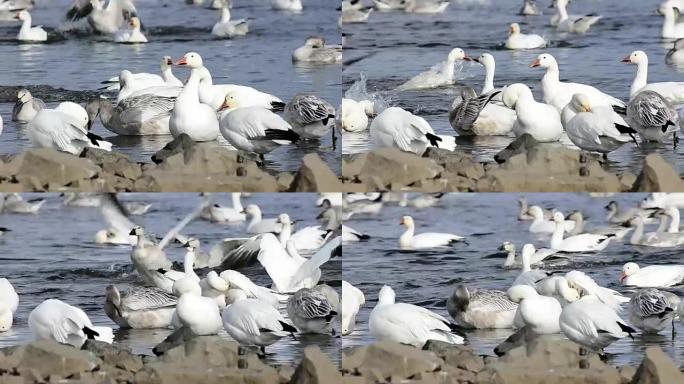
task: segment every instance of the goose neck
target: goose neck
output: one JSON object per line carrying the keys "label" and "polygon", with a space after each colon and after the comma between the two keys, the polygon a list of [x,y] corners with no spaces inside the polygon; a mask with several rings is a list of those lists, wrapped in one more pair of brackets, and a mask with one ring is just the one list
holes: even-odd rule
{"label": "goose neck", "polygon": [[559,248],[563,241],[564,231],[564,227],[563,222],[559,222],[561,223],[555,223],[555,226],[554,231],[552,235],[551,242],[551,248],[555,249],[559,249]]}
{"label": "goose neck", "polygon": [[648,62],[645,58],[644,61],[640,61],[637,65],[637,69],[636,74],[631,86],[630,91],[630,96],[632,97],[637,94],[639,90],[640,90],[647,85],[648,77]]}

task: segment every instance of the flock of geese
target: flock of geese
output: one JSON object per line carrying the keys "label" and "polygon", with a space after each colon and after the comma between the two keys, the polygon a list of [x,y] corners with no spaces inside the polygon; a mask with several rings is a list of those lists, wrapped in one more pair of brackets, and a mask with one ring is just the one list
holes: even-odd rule
{"label": "flock of geese", "polygon": [[[580,211],[571,212],[567,218],[559,211],[528,204],[524,197],[520,198],[519,222],[539,239],[545,239],[548,248],[536,249],[534,244],[523,244],[521,255],[516,255],[516,246],[507,241],[499,248],[507,253],[504,268],[521,268],[519,275],[503,290],[485,289],[458,283],[447,300],[447,311],[451,319],[417,305],[395,302],[395,294],[391,287],[384,285],[369,316],[368,329],[373,337],[421,347],[430,339],[456,344],[463,344],[467,337],[465,330],[478,329],[512,329],[528,338],[536,335],[561,334],[588,350],[602,353],[603,349],[615,341],[639,333],[656,334],[670,327],[675,338],[674,322],[677,317],[684,323],[684,302],[666,288],[684,284],[684,265],[640,265],[628,261],[614,278],[624,286],[636,290],[630,297],[598,284],[587,272],[576,270],[562,273],[535,267],[552,258],[567,258],[577,254],[587,255],[603,251],[615,243],[626,241],[631,245],[656,249],[679,249],[684,242],[684,232],[679,232],[679,209],[684,208],[684,194],[654,193],[643,200],[638,207],[623,207],[613,200],[606,207],[606,225],[586,227]],[[437,205],[442,195],[422,195],[414,205],[405,196],[372,194],[350,194],[345,197],[344,208],[347,215],[377,213],[390,203],[419,209]],[[398,240],[398,247],[406,252],[428,249],[455,252],[450,245],[468,240],[462,236],[449,233],[416,233],[413,218],[405,215],[400,222],[407,228]],[[343,333],[354,332],[356,315],[365,302],[364,293],[343,281],[342,318]],[[343,242],[372,241],[372,236],[352,229],[343,227]],[[644,224],[659,224],[653,231],[644,231]]]}
{"label": "flock of geese", "polygon": [[[542,70],[541,89],[542,101],[536,101],[528,84],[516,83],[497,88],[494,84],[496,62],[491,54],[483,53],[476,57],[468,56],[462,48],[454,48],[449,53],[446,60],[419,74],[394,89],[394,93],[450,86],[456,83],[455,66],[465,61],[475,62],[483,66],[485,73],[484,83],[479,93],[470,86],[464,86],[449,108],[449,123],[459,136],[520,136],[527,134],[540,142],[556,142],[565,137],[581,150],[598,153],[604,156],[630,142],[639,145],[637,137],[643,142],[661,142],[672,137],[676,145],[679,117],[675,108],[684,103],[684,82],[648,83],[648,58],[645,52],[636,49],[621,60],[636,67],[636,74],[630,86],[630,98],[627,103],[602,91],[592,85],[562,80],[561,65],[550,53],[541,53],[528,66]],[[349,108],[342,113],[342,130],[352,132],[369,131],[371,141],[378,147],[393,147],[420,155],[429,147],[437,147],[453,150],[455,144],[452,137],[438,136],[425,118],[399,107],[375,108],[373,100],[344,98],[343,104]],[[552,0],[552,6],[557,10],[548,23],[559,33],[585,34],[594,23],[600,22],[601,15],[568,15],[568,0]],[[542,49],[547,43],[542,36],[522,33],[519,23],[511,23],[509,30],[509,36],[504,44],[507,49]],[[667,0],[657,8],[664,17],[662,37],[666,39],[684,38],[684,27],[673,22],[673,17],[683,5],[681,1]],[[375,10],[402,10],[413,13],[407,6],[411,1],[375,0]],[[666,57],[667,64],[676,64],[684,58],[684,42],[678,40]],[[443,12],[449,2],[427,0],[423,13]],[[534,0],[526,0],[520,14],[530,17],[539,14]],[[363,8],[362,1],[345,1],[348,12],[371,12],[372,8]],[[680,30],[673,34],[672,29]]]}
{"label": "flock of geese", "polygon": [[[243,208],[239,192],[232,195],[232,205],[223,205],[213,200],[216,196],[203,195],[201,204],[185,217],[160,240],[148,234],[131,220],[128,209],[142,215],[150,210],[150,204],[122,204],[114,194],[63,194],[63,205],[69,207],[99,207],[107,227],[95,234],[95,243],[129,247],[131,262],[140,278],[140,283],[123,290],[113,285],[107,286],[103,299],[105,314],[121,328],[134,329],[171,328],[194,335],[215,335],[223,329],[241,345],[261,347],[261,351],[284,337],[298,333],[311,333],[335,336],[341,298],[334,288],[321,283],[321,266],[335,256],[341,256],[340,224],[335,204],[341,200],[336,194],[319,195],[316,203],[321,209],[320,219],[323,224],[304,227],[294,232],[294,222],[286,212],[274,217],[264,217],[259,207],[252,203]],[[40,303],[29,315],[28,325],[35,339],[49,339],[79,347],[88,339],[113,342],[113,328],[93,325],[86,313],[77,307],[55,298]],[[183,228],[197,217],[214,223],[244,225],[247,238],[225,238],[207,251],[202,250],[199,240],[182,235]],[[0,278],[0,332],[10,330],[19,302],[19,297],[8,279]],[[259,263],[272,280],[271,287],[259,286],[237,269]],[[182,265],[172,262],[163,249],[173,241],[179,242],[186,250]],[[3,212],[38,214],[39,206],[30,212],[13,211],[9,195],[4,198]],[[24,203],[42,205],[44,201]]]}

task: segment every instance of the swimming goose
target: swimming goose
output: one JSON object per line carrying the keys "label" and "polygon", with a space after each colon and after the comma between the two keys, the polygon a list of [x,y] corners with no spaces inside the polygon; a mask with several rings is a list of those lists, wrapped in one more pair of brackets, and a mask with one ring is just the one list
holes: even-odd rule
{"label": "swimming goose", "polygon": [[127,98],[135,96],[149,95],[177,98],[184,86],[171,85],[167,85],[163,78],[157,75],[148,76],[148,74],[137,74],[138,76],[127,70],[122,70],[119,75],[117,82],[113,83],[110,87],[119,86],[119,91],[117,95],[116,104]]}
{"label": "swimming goose", "polygon": [[[342,2],[341,13],[340,18],[338,22],[338,27],[345,24],[358,23],[363,23],[367,21],[374,8],[370,7],[363,7],[363,4],[361,0],[352,0],[351,2],[347,0]],[[351,3],[360,4],[361,7],[350,5]]]}
{"label": "swimming goose", "polygon": [[148,41],[146,37],[141,30],[141,25],[140,21],[138,17],[132,17],[129,21],[127,26],[122,28],[117,31],[114,37],[114,41],[118,43],[136,44],[141,43],[147,43]]}
{"label": "swimming goose", "polygon": [[525,34],[521,33],[521,29],[519,23],[511,23],[509,29],[509,36],[505,44],[505,47],[512,50],[523,49],[532,49],[541,48],[546,46],[546,42],[542,36],[535,34]]}
{"label": "swimming goose", "polygon": [[49,299],[44,301],[31,311],[28,318],[28,325],[33,335],[36,340],[53,340],[62,344],[69,344],[80,349],[87,339],[93,339],[111,344],[114,337],[112,329],[108,327],[94,326],[87,315],[84,311],[76,307],[55,299]]}
{"label": "swimming goose", "polygon": [[443,13],[451,2],[448,0],[407,0],[403,3],[405,4],[403,8],[405,12],[409,13],[428,14],[432,14]]}
{"label": "swimming goose", "polygon": [[263,219],[261,210],[256,204],[250,204],[244,209],[248,219],[251,218],[246,231],[251,234],[274,233],[280,233],[282,229],[282,223],[279,223],[277,218],[271,218]]}
{"label": "swimming goose", "polygon": [[[119,92],[120,100],[133,94],[146,88],[166,86],[171,87],[182,87],[183,83],[174,74],[172,69],[173,61],[170,56],[163,56],[160,66],[162,76],[156,74],[143,72],[137,73],[126,72],[127,80],[131,83],[126,85],[126,89],[123,93]],[[101,83],[106,85],[106,90],[115,91],[119,91],[124,87],[120,83],[120,79],[124,71],[122,71],[119,76],[113,77]]]}
{"label": "swimming goose", "polygon": [[616,200],[612,200],[603,208],[608,212],[606,216],[607,221],[612,224],[621,224],[636,216],[638,216],[642,218],[646,224],[653,223],[654,221],[652,217],[655,212],[655,210],[651,208],[645,209],[633,208],[625,209],[621,209]]}
{"label": "swimming goose", "polygon": [[550,243],[551,248],[563,252],[597,252],[606,248],[610,242],[612,237],[588,233],[576,235],[564,238],[564,227],[562,226],[565,221],[564,215],[559,212],[554,212],[554,223],[556,223],[556,228],[552,235]]}
{"label": "swimming goose", "polygon": [[637,65],[637,70],[636,75],[630,87],[630,99],[640,92],[647,90],[653,91],[661,95],[669,102],[673,104],[679,104],[684,103],[684,82],[670,82],[648,83],[648,57],[645,52],[637,50],[633,52],[622,60],[622,62]]}
{"label": "swimming goose", "polygon": [[418,74],[396,88],[395,91],[402,92],[400,91],[427,89],[440,87],[456,83],[456,72],[455,68],[457,61],[459,64],[459,71],[461,67],[461,61],[470,59],[461,48],[453,48],[449,53],[446,61],[433,66],[430,70]]}
{"label": "swimming goose", "polygon": [[556,298],[539,295],[533,286],[525,285],[515,285],[508,289],[507,294],[511,301],[518,304],[515,316],[519,318],[527,329],[537,335],[560,333],[559,318],[563,309]]}
{"label": "swimming goose", "polygon": [[451,245],[456,242],[463,241],[464,237],[453,234],[443,233],[426,233],[414,234],[415,226],[412,216],[403,216],[400,223],[406,227],[406,231],[399,237],[399,244],[402,249],[422,249],[440,247],[446,247]]}
{"label": "swimming goose", "polygon": [[680,22],[680,9],[676,7],[673,3],[666,1],[661,4],[658,9],[658,13],[664,17],[664,18],[661,30],[661,37],[667,39],[675,39],[684,38],[684,26]]}
{"label": "swimming goose", "polygon": [[[530,266],[541,263],[545,259],[558,253],[558,251],[553,249],[544,248],[540,249],[533,248],[534,252],[529,258],[529,262]],[[516,249],[514,244],[510,242],[506,241],[501,245],[499,249],[502,250],[507,251],[507,257],[504,263],[504,267],[512,267],[516,265]],[[518,264],[522,266],[522,261]],[[531,243],[532,247],[534,247]]]}
{"label": "swimming goose", "polygon": [[178,280],[173,283],[173,294],[178,297],[174,318],[176,318],[182,326],[190,330],[196,336],[215,335],[222,329],[222,321],[220,312],[218,307],[213,299],[202,296],[199,281],[186,277]]}
{"label": "swimming goose", "polygon": [[518,304],[510,300],[505,292],[497,290],[483,289],[476,288],[470,289],[461,284],[455,286],[451,295],[447,300],[447,310],[458,326],[474,329],[492,329],[513,328],[513,319],[518,308]]}
{"label": "swimming goose", "polygon": [[231,84],[214,84],[210,71],[206,67],[202,66],[199,70],[200,77],[199,92],[199,99],[201,103],[209,105],[216,111],[225,108],[226,100],[229,100],[228,107],[232,108],[258,106],[276,112],[284,110],[285,104],[281,99],[273,95],[262,92],[254,88],[246,86]]}
{"label": "swimming goose", "polygon": [[678,208],[684,208],[684,193],[666,193],[662,192],[660,193],[652,193],[645,197],[640,204],[640,208],[645,209],[662,208],[666,208],[672,206]]}
{"label": "swimming goose", "polygon": [[170,326],[177,302],[176,297],[158,288],[134,287],[130,287],[126,292],[121,292],[113,285],[106,286],[106,296],[104,310],[108,317],[122,328],[139,329],[143,329],[166,328]]}
{"label": "swimming goose", "polygon": [[175,63],[179,66],[185,66],[191,68],[191,73],[189,78],[175,102],[173,111],[171,113],[169,123],[169,129],[174,138],[184,133],[188,135],[194,141],[202,142],[207,141],[215,141],[219,134],[219,122],[217,118],[215,110],[210,106],[200,102],[199,91],[199,87],[201,76],[200,69],[204,67],[202,59],[200,55],[194,52],[189,52]]}
{"label": "swimming goose", "polygon": [[125,21],[133,17],[137,16],[137,11],[131,0],[110,0],[105,8],[102,0],[81,1],[77,0],[73,4],[67,13],[66,17],[67,21],[73,22],[86,17],[90,26],[97,32],[103,34],[112,34],[116,33]]}
{"label": "swimming goose", "polygon": [[79,193],[75,192],[65,192],[59,196],[63,197],[62,204],[66,206],[81,207],[100,207],[100,196],[99,194],[84,192]]}
{"label": "swimming goose", "polygon": [[612,117],[613,110],[606,106],[593,106],[587,96],[581,93],[576,93],[568,104],[563,110],[561,119],[566,132],[571,142],[584,151],[603,153],[605,159],[607,154],[620,148],[621,146],[630,141],[629,137],[623,136],[621,132],[617,129]]}
{"label": "swimming goose", "polygon": [[599,352],[616,340],[629,336],[632,337],[632,333],[636,333],[636,330],[627,325],[625,321],[621,319],[615,311],[608,306],[604,304],[593,295],[587,295],[564,307],[560,317],[560,327],[563,334],[571,340],[580,345],[591,350]]}
{"label": "swimming goose", "polygon": [[500,134],[504,135],[510,132],[498,124],[498,118],[491,119],[486,113],[481,115],[483,111],[496,96],[500,94],[500,91],[493,91],[489,93],[478,96],[473,88],[466,86],[461,89],[460,95],[457,95],[452,104],[449,113],[449,120],[451,125],[458,134],[464,136],[477,135],[475,136],[495,135]]}
{"label": "swimming goose", "polygon": [[522,7],[519,12],[519,15],[528,16],[537,16],[541,15],[541,12],[538,8],[535,2],[535,0],[523,0],[523,4]]}
{"label": "swimming goose", "polygon": [[403,10],[406,6],[406,0],[373,0],[374,5],[377,10],[381,12],[384,12],[398,10]]}
{"label": "swimming goose", "polygon": [[570,0],[555,0],[555,4],[557,9],[558,19],[556,29],[560,32],[567,32],[579,34],[584,34],[589,30],[591,26],[600,20],[602,16],[593,14],[570,17],[567,13],[566,7]]}
{"label": "swimming goose", "polygon": [[663,96],[656,92],[646,90],[638,93],[631,99],[627,107],[626,112],[627,120],[632,128],[646,141],[659,142],[670,136],[674,136],[676,142],[676,135],[679,128],[679,116],[673,105],[666,100]]}
{"label": "swimming goose", "polygon": [[312,94],[298,94],[285,106],[284,119],[291,124],[292,130],[298,134],[302,139],[319,139],[329,132],[332,125],[334,131],[335,109],[331,104],[317,96]]}
{"label": "swimming goose", "polygon": [[7,212],[19,214],[37,214],[40,209],[47,200],[43,198],[39,198],[33,199],[26,201],[17,193],[12,193],[2,197],[3,199],[1,209],[3,212]]}
{"label": "swimming goose", "polygon": [[327,285],[323,284],[310,288],[301,288],[288,298],[287,303],[287,313],[293,324],[298,329],[300,333],[308,333],[334,335],[333,325],[336,320],[339,313],[339,295],[334,289]]}
{"label": "swimming goose", "polygon": [[432,128],[426,120],[419,116],[398,107],[391,107],[386,109],[375,118],[370,126],[370,137],[377,147],[394,147],[406,152],[411,152],[420,156],[425,152],[428,147],[436,147],[454,151],[456,144],[453,137],[443,137],[435,134]]}
{"label": "swimming goose", "polygon": [[224,3],[221,8],[221,15],[220,20],[216,22],[212,28],[212,35],[223,38],[231,38],[237,36],[243,36],[247,34],[249,30],[249,20],[245,19],[231,20],[230,8],[232,5],[232,0],[224,1]]}
{"label": "swimming goose", "polygon": [[519,137],[526,133],[532,135],[538,142],[551,142],[558,141],[562,135],[563,129],[559,111],[551,105],[537,102],[528,86],[520,83],[509,85],[505,88],[502,94],[502,98],[505,106],[515,111],[517,117],[511,130]]}
{"label": "swimming goose", "polygon": [[569,232],[570,235],[577,235],[585,232],[600,235],[610,236],[617,240],[623,239],[632,228],[626,228],[622,226],[613,226],[593,228],[586,230],[585,226],[584,217],[581,211],[573,211],[568,216],[568,220],[575,221],[575,226],[572,231]]}
{"label": "swimming goose", "polygon": [[294,222],[290,218],[288,214],[284,213],[279,215],[277,222],[283,226],[278,236],[280,243],[284,249],[289,241],[292,240],[298,252],[312,252],[320,248],[328,239],[332,232],[324,229],[322,226],[307,226],[292,234]]}
{"label": "swimming goose", "polygon": [[672,334],[675,335],[674,322],[678,305],[680,301],[679,297],[672,293],[651,288],[637,290],[630,301],[629,312],[629,316],[630,324],[648,334],[656,334],[671,324],[673,327]]}
{"label": "swimming goose", "polygon": [[684,244],[684,234],[680,233],[654,232],[644,233],[644,220],[640,217],[634,217],[622,225],[626,226],[633,227],[634,231],[629,241],[630,244],[635,245],[654,247],[667,248],[676,247]]}
{"label": "swimming goose", "polygon": [[534,287],[537,282],[549,276],[549,273],[540,269],[531,269],[531,258],[535,251],[533,244],[525,244],[522,249],[521,253],[522,265],[521,273],[517,276],[512,285],[512,286],[521,285],[528,285]]}
{"label": "swimming goose", "polygon": [[272,5],[273,9],[277,10],[281,10],[297,12],[302,11],[303,8],[301,0],[272,0]]}
{"label": "swimming goose", "polygon": [[639,267],[639,265],[633,262],[628,262],[623,267],[620,279],[621,285],[641,287],[668,287],[684,283],[684,265],[652,265],[644,267]]}
{"label": "swimming goose", "polygon": [[[533,218],[529,228],[530,233],[547,233],[551,234],[554,233],[556,227],[556,223],[553,219],[555,212],[551,214],[551,220],[546,219],[547,214],[545,212],[541,207],[534,205],[529,207],[527,211],[529,215]],[[575,226],[574,222],[569,220],[565,220],[562,225],[565,231],[569,232],[573,230]]]}
{"label": "swimming goose", "polygon": [[206,220],[213,222],[224,223],[236,223],[246,221],[246,214],[241,201],[241,192],[231,192],[232,207],[224,207],[217,203],[210,204],[202,213],[201,217]]}
{"label": "swimming goose", "polygon": [[297,332],[296,328],[288,324],[284,317],[280,314],[276,308],[265,302],[257,299],[241,299],[224,309],[222,314],[223,326],[230,336],[242,345],[257,346],[261,348],[262,353],[265,353],[265,347],[273,344],[282,338]]}
{"label": "swimming goose", "polygon": [[[529,213],[529,209],[527,201],[525,197],[521,196],[518,200],[519,211],[518,216],[518,220],[523,221],[534,220],[534,217]],[[541,208],[542,209],[543,217],[544,219],[548,220],[552,219],[553,211],[548,209]]]}
{"label": "swimming goose", "polygon": [[341,332],[343,337],[350,334],[355,330],[356,320],[356,316],[365,302],[365,297],[362,291],[356,287],[342,279],[341,315]]}
{"label": "swimming goose", "polygon": [[13,321],[14,313],[16,313],[19,301],[19,297],[10,282],[5,278],[0,278],[0,332],[8,331],[13,326]]}
{"label": "swimming goose", "polygon": [[342,227],[342,242],[345,243],[355,242],[362,241],[370,239],[370,236],[343,224]]}
{"label": "swimming goose", "polygon": [[18,92],[17,101],[13,108],[12,121],[25,122],[31,121],[37,114],[41,110],[45,108],[45,103],[40,99],[33,97],[28,89],[23,88]]}
{"label": "swimming goose", "polygon": [[97,244],[135,245],[138,240],[135,236],[130,235],[131,230],[137,225],[128,218],[129,211],[119,202],[115,194],[102,194],[99,199],[99,207],[103,218],[107,226],[106,229],[101,230],[96,233],[95,238],[96,245]]}
{"label": "swimming goose", "polygon": [[379,341],[387,340],[399,343],[412,345],[420,348],[429,340],[435,340],[453,344],[464,344],[465,336],[458,331],[457,326],[449,322],[446,318],[427,309],[407,303],[395,303],[395,291],[390,287],[386,285],[379,291],[377,304],[370,313],[368,325],[371,335]]}
{"label": "swimming goose", "polygon": [[676,65],[676,66],[684,64],[684,39],[677,39],[674,43],[672,48],[666,53],[665,60],[666,64],[671,65]]}
{"label": "swimming goose", "polygon": [[[475,124],[483,127],[482,130],[488,135],[508,135],[514,127],[517,120],[516,111],[501,103],[502,95],[500,92],[494,98],[497,102],[490,102],[486,104],[480,112]],[[476,58],[470,59],[466,58],[466,60],[471,60],[480,64],[485,68],[485,75],[483,87],[480,93],[482,95],[503,90],[494,87],[494,79],[496,64],[494,57],[488,53],[483,53]]]}
{"label": "swimming goose", "polygon": [[295,49],[292,55],[292,62],[297,63],[322,64],[333,64],[342,62],[342,45],[326,45],[325,38],[320,36],[311,36],[306,39],[304,45]]}
{"label": "swimming goose", "polygon": [[33,146],[40,148],[51,148],[59,151],[78,155],[86,148],[98,148],[107,151],[111,151],[111,143],[105,141],[100,137],[86,130],[89,120],[87,111],[79,105],[71,102],[62,102],[54,109],[42,109],[27,126],[26,133]]}
{"label": "swimming goose", "polygon": [[131,202],[127,202],[123,204],[126,209],[130,215],[139,216],[144,215],[149,212],[153,205],[152,203],[147,204],[145,203]]}
{"label": "swimming goose", "polygon": [[31,27],[31,23],[32,19],[30,13],[26,10],[22,10],[16,14],[15,19],[23,21],[17,36],[17,41],[34,42],[41,42],[47,40],[47,32],[40,26]]}
{"label": "swimming goose", "polygon": [[343,97],[341,107],[341,126],[344,131],[351,132],[360,132],[366,130],[368,127],[369,118],[362,102],[358,102],[352,99],[344,98]]}

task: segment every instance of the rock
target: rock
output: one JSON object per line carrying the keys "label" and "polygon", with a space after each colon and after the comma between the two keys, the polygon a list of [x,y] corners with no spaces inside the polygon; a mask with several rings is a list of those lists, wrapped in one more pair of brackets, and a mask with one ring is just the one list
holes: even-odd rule
{"label": "rock", "polygon": [[660,347],[647,347],[645,354],[644,359],[634,375],[631,384],[659,384],[684,383],[684,375],[680,372],[678,367],[669,356],[664,353]]}
{"label": "rock", "polygon": [[[396,188],[400,185],[403,186],[409,186],[421,180],[428,179],[433,179],[439,176],[443,170],[434,160],[417,156],[415,154],[403,152],[395,148],[382,148],[370,152],[365,156],[365,160],[358,173],[353,177],[363,183],[378,184],[386,188],[392,185]],[[354,167],[360,166],[355,163]]]}
{"label": "rock", "polygon": [[540,143],[531,135],[526,133],[517,138],[506,147],[494,156],[494,160],[498,163],[502,163],[506,162],[509,158],[519,154],[524,153],[528,151]]}
{"label": "rock", "polygon": [[4,349],[5,360],[3,364],[11,363],[17,371],[34,370],[42,377],[47,377],[50,375],[58,375],[62,377],[67,377],[80,372],[86,372],[91,371],[103,362],[90,352],[79,350],[71,346],[57,343],[49,340],[42,340],[28,344]]}
{"label": "rock", "polygon": [[456,151],[451,151],[439,148],[431,147],[426,150],[422,157],[433,159],[438,164],[444,168],[446,172],[455,174],[470,179],[477,180],[485,175],[485,171],[483,165],[473,160],[472,157],[464,153]]}
{"label": "rock", "polygon": [[23,377],[19,376],[14,376],[3,374],[4,375],[0,375],[0,384],[27,384],[28,382]]}
{"label": "rock", "polygon": [[155,153],[151,158],[152,161],[157,164],[164,162],[167,158],[173,155],[184,152],[194,146],[195,142],[191,139],[189,135],[185,134],[181,134],[170,142],[166,144],[163,148]]}
{"label": "rock", "polygon": [[677,172],[664,160],[660,154],[653,153],[648,155],[645,159],[642,171],[633,185],[632,192],[679,192],[684,191],[684,183]]}
{"label": "rock", "polygon": [[224,339],[218,336],[199,336],[191,339],[183,344],[168,350],[160,357],[159,362],[166,363],[171,363],[178,366],[185,366],[197,369],[199,368],[224,367],[236,368],[238,365],[238,343]]}
{"label": "rock", "polygon": [[16,156],[8,165],[8,172],[21,178],[35,178],[34,184],[39,183],[43,186],[53,183],[64,186],[82,179],[90,179],[97,175],[100,170],[93,162],[87,159],[83,159],[69,154],[46,148],[39,149],[31,149]]}
{"label": "rock", "polygon": [[289,366],[282,366],[277,369],[277,370],[281,383],[290,383],[295,371],[295,369]]}
{"label": "rock", "polygon": [[196,337],[187,328],[183,327],[176,330],[170,334],[161,342],[155,346],[152,350],[153,353],[158,356],[162,355],[168,351],[179,346],[180,346]]}
{"label": "rock", "polygon": [[183,151],[168,155],[162,162],[157,165],[157,169],[161,169],[172,170],[179,173],[196,174],[211,174],[234,175],[238,166],[238,152],[222,147],[215,143],[196,143]]}
{"label": "rock", "polygon": [[141,165],[132,161],[125,155],[121,153],[113,151],[109,152],[97,149],[87,149],[83,157],[92,161],[101,168],[103,172],[113,175],[125,178],[130,180],[134,180],[140,177],[142,173]]}
{"label": "rock", "polygon": [[422,350],[392,342],[384,341],[357,348],[348,353],[343,354],[342,365],[343,373],[377,377],[379,381],[383,381],[392,376],[407,378],[423,372],[432,372],[440,368],[443,363],[433,352]]}
{"label": "rock", "polygon": [[328,166],[317,154],[313,153],[304,156],[302,160],[302,164],[293,181],[290,188],[290,192],[336,192],[342,190],[342,186],[334,172]]}
{"label": "rock", "polygon": [[186,367],[180,367],[173,365],[165,365],[161,364],[145,368],[136,374],[134,383],[139,384],[186,384],[190,383],[213,384],[241,383],[258,384],[279,384],[279,380],[277,372],[273,369],[267,371],[245,370],[234,368],[190,369]]}
{"label": "rock", "polygon": [[143,367],[143,363],[142,358],[132,353],[129,348],[127,348],[119,344],[111,344],[95,340],[87,340],[81,349],[83,350],[91,352],[105,363],[124,370],[132,372],[136,372]]}
{"label": "rock", "polygon": [[336,383],[341,382],[341,375],[338,370],[331,361],[328,356],[321,352],[318,346],[307,346],[304,351],[304,355],[302,360],[298,367],[295,371],[291,381],[292,384],[313,384]]}
{"label": "rock", "polygon": [[629,366],[623,366],[617,369],[620,375],[621,381],[622,384],[627,384],[631,383],[634,376],[637,370],[635,367]]}
{"label": "rock", "polygon": [[277,180],[278,188],[280,192],[284,192],[289,191],[295,178],[295,174],[288,172],[282,172],[277,175],[276,180]]}
{"label": "rock", "polygon": [[484,368],[484,363],[483,358],[474,354],[471,348],[463,345],[457,345],[439,341],[429,340],[423,348],[423,349],[434,353],[443,360],[447,365],[473,372],[478,372]]}

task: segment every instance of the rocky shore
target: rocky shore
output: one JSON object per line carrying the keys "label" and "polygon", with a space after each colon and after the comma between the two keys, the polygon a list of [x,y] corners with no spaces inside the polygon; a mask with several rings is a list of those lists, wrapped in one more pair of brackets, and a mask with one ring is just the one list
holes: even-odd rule
{"label": "rocky shore", "polygon": [[230,191],[263,192],[337,192],[342,188],[337,176],[317,154],[304,155],[300,169],[296,172],[270,173],[263,169],[259,160],[253,156],[208,143],[196,143],[184,136],[180,136],[154,155],[150,163],[137,163],[120,153],[88,148],[79,157],[49,149],[32,149],[16,155],[0,158],[0,192],[45,192],[49,191],[108,192],[205,192]]}
{"label": "rocky shore", "polygon": [[376,149],[365,153],[343,156],[342,179],[347,192],[383,191],[460,192],[671,192],[684,190],[684,182],[676,171],[658,153],[646,156],[640,175],[627,172],[616,174],[606,171],[599,156],[594,156],[578,150],[557,145],[537,143],[530,135],[523,135],[495,156],[495,162],[487,163],[476,162],[470,155],[458,151],[453,152],[430,147],[422,157],[390,148]]}

